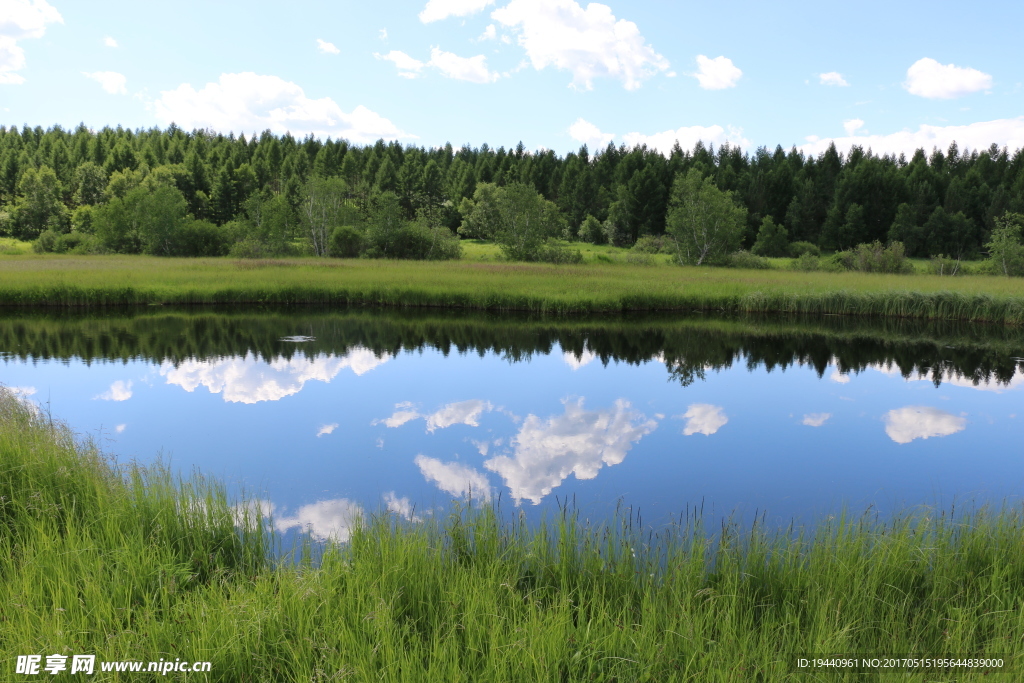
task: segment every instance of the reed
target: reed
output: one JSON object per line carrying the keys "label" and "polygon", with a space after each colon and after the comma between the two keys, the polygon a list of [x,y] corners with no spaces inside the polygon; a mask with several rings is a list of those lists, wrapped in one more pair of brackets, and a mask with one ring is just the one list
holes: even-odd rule
{"label": "reed", "polygon": [[605,312],[679,310],[853,315],[996,322],[1006,324],[1024,324],[1024,279],[973,275],[953,279],[924,275],[893,275],[858,273],[809,273],[786,271],[680,267],[666,264],[645,266],[616,263],[562,265],[473,262],[408,262],[361,260],[286,259],[238,262],[226,259],[165,259],[141,256],[89,256],[25,255],[0,258],[0,306],[113,306],[167,304],[276,304],[373,305],[578,314]]}
{"label": "reed", "polygon": [[[626,513],[605,524],[587,523],[567,509],[537,527],[506,519],[495,509],[458,506],[423,523],[409,524],[383,514],[366,519],[345,545],[301,546],[297,561],[277,561],[257,506],[232,507],[220,483],[199,477],[175,478],[164,468],[116,464],[57,422],[5,390],[0,395],[0,641],[12,671],[15,654],[95,654],[100,661],[211,660],[213,668],[204,681],[860,681],[862,674],[832,670],[809,675],[796,666],[798,656],[838,654],[997,657],[1005,661],[1002,675],[965,670],[891,673],[900,680],[1018,680],[1024,660],[1024,511],[1018,508],[918,512],[882,519],[869,515],[838,515],[809,530],[741,529],[727,521],[706,530],[698,510],[688,511],[676,525],[653,530]],[[134,681],[138,675],[96,672],[93,681]],[[254,510],[241,521],[237,509]]]}

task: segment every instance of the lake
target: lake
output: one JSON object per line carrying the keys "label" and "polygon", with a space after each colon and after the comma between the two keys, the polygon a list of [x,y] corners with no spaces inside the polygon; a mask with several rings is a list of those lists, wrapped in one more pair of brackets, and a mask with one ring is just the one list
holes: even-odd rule
{"label": "lake", "polygon": [[558,319],[435,311],[150,309],[84,314],[51,311],[7,312],[0,316],[1,380],[122,460],[165,461],[184,474],[196,469],[225,481],[231,492],[259,499],[282,534],[308,529],[315,538],[346,539],[354,519],[385,508],[411,521],[438,513],[454,500],[498,502],[503,510],[536,519],[569,504],[590,519],[605,519],[622,506],[656,525],[692,511],[747,520],[756,514],[775,526],[811,522],[847,509],[855,513],[1019,500],[1024,483],[1024,329],[892,320],[677,316]]}

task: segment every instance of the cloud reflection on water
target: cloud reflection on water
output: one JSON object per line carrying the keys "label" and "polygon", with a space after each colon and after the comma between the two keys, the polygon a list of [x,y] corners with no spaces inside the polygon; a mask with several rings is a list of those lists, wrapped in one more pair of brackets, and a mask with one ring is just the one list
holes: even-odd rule
{"label": "cloud reflection on water", "polygon": [[957,416],[933,407],[921,406],[908,406],[898,409],[890,410],[884,417],[886,434],[894,441],[899,444],[906,444],[918,438],[923,439],[948,436],[965,429],[967,421],[964,417]]}
{"label": "cloud reflection on water", "polygon": [[728,423],[728,418],[725,414],[723,407],[709,404],[691,404],[688,408],[687,412],[677,417],[688,420],[682,433],[687,436],[695,434],[713,435],[723,426]]}
{"label": "cloud reflection on water", "polygon": [[513,454],[493,457],[484,463],[485,467],[501,476],[515,501],[529,500],[537,504],[572,473],[580,480],[594,478],[604,465],[612,466],[621,463],[633,444],[656,428],[657,423],[632,410],[629,402],[619,399],[611,409],[588,411],[583,408],[583,399],[565,400],[565,414],[544,421],[532,414],[526,417],[518,433],[511,441]]}
{"label": "cloud reflection on water", "polygon": [[457,497],[470,498],[485,502],[491,500],[491,487],[486,475],[471,467],[466,466],[456,462],[446,462],[420,454],[415,457],[414,462],[427,480],[433,482],[443,491]]}
{"label": "cloud reflection on water", "polygon": [[176,365],[170,362],[161,363],[160,374],[165,377],[168,384],[177,385],[190,392],[203,385],[212,393],[222,393],[225,402],[252,404],[264,401],[276,401],[299,392],[308,381],[330,382],[338,373],[347,368],[357,375],[362,375],[390,360],[391,356],[386,354],[379,357],[367,348],[354,348],[344,356],[319,354],[311,358],[300,353],[290,358],[279,357],[267,362],[252,354],[207,360],[189,359]]}

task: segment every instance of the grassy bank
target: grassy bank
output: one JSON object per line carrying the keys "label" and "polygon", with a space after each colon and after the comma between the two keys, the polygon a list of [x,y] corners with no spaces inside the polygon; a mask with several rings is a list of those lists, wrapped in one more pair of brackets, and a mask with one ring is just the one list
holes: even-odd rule
{"label": "grassy bank", "polygon": [[[113,465],[62,427],[3,391],[0,402],[0,646],[7,654],[3,679],[15,681],[14,654],[96,654],[99,661],[209,660],[212,673],[186,680],[247,681],[698,681],[873,680],[835,671],[809,676],[795,668],[799,654],[1001,656],[1019,674],[1024,650],[1024,514],[1018,509],[962,514],[917,514],[883,522],[864,517],[829,520],[811,534],[775,534],[770,530],[721,527],[706,535],[690,514],[677,529],[654,537],[625,520],[601,528],[566,515],[538,529],[505,522],[491,511],[457,510],[441,519],[410,526],[385,517],[369,520],[345,546],[325,548],[320,562],[275,563],[263,535],[234,527],[235,515],[218,483],[198,478],[180,481],[162,470]],[[1013,680],[1015,676],[933,672],[899,675],[899,680]],[[98,671],[93,680],[151,680]]]}
{"label": "grassy bank", "polygon": [[0,258],[0,306],[107,306],[111,305],[248,303],[412,306],[570,313],[673,310],[715,310],[743,312],[856,315],[1024,323],[1024,280],[979,276],[941,278],[937,276],[799,272],[596,263],[571,266],[475,262],[404,262],[363,260],[288,259],[267,261],[238,261],[223,259],[167,259],[139,256],[57,256],[19,255]]}

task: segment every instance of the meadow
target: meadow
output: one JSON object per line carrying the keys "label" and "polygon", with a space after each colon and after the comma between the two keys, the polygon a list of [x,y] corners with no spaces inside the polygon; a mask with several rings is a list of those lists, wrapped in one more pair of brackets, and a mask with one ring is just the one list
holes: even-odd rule
{"label": "meadow", "polygon": [[[705,529],[700,509],[682,511],[677,524],[652,530],[628,510],[604,525],[581,519],[569,508],[540,526],[525,526],[512,511],[459,504],[415,524],[381,513],[363,521],[345,544],[317,544],[307,538],[288,546],[267,527],[258,505],[229,500],[222,485],[197,473],[184,479],[162,467],[117,462],[37,408],[2,389],[0,409],[0,641],[12,671],[16,654],[96,654],[98,661],[206,660],[213,663],[209,674],[184,680],[241,681],[706,681],[1015,680],[1024,661],[1024,509],[915,510],[883,520],[870,513],[829,516],[812,529],[739,528],[725,520]],[[854,654],[867,657],[906,656],[1002,659],[997,670],[800,670],[798,657]],[[140,680],[130,674],[98,671],[97,681]]]}
{"label": "meadow", "polygon": [[610,248],[590,247],[582,264],[565,265],[500,262],[492,245],[466,244],[466,259],[454,262],[436,262],[297,258],[246,260],[223,258],[169,258],[118,255],[100,256],[48,255],[0,253],[0,306],[106,306],[166,304],[336,304],[458,308],[500,311],[528,311],[561,314],[634,311],[709,311],[883,316],[1024,324],[1024,279],[973,275],[952,278],[921,274],[893,275],[851,272],[837,273],[676,266],[661,255],[641,263],[628,263],[627,256]]}

